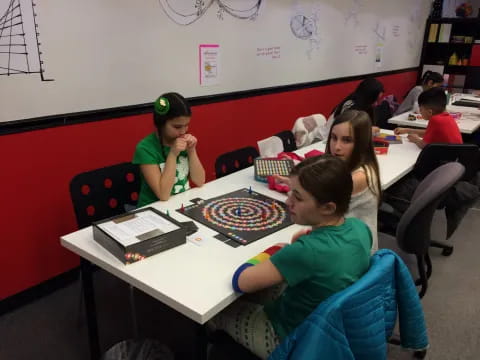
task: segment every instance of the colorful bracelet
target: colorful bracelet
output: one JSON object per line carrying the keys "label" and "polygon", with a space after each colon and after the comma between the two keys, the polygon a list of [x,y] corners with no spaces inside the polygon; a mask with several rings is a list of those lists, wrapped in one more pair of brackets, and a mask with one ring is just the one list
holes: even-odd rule
{"label": "colorful bracelet", "polygon": [[232,287],[236,292],[243,293],[238,284],[239,277],[242,272],[249,267],[254,266],[264,261],[269,259],[271,256],[283,247],[276,245],[271,247],[270,247],[249,260],[245,263],[240,266],[235,272],[232,278]]}

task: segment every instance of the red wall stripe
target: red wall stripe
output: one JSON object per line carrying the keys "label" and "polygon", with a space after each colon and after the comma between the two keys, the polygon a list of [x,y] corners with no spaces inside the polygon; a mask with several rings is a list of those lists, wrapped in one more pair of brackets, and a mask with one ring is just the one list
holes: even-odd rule
{"label": "red wall stripe", "polygon": [[[13,295],[62,273],[78,265],[78,257],[60,246],[59,237],[77,229],[69,194],[69,180],[80,172],[130,160],[137,142],[154,128],[149,114],[0,136],[0,152],[3,156],[1,183],[2,205],[0,209],[2,228],[2,249],[0,257],[0,272],[2,276],[0,291],[0,299]],[[215,159],[221,153],[249,145],[255,145],[257,141],[280,131],[291,128],[296,118],[314,113],[328,114],[339,101],[354,89],[358,82],[347,82],[333,85],[254,97],[194,107],[190,131],[199,138],[198,150],[210,181],[213,177]],[[411,71],[378,78],[384,83],[386,94],[394,93],[400,99],[416,83],[417,71]]]}

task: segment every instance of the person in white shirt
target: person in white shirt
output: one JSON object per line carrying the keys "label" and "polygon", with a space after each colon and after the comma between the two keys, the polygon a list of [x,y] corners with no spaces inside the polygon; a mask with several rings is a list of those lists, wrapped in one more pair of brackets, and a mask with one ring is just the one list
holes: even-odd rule
{"label": "person in white shirt", "polygon": [[443,77],[440,73],[431,71],[426,71],[422,78],[422,84],[414,87],[409,92],[394,114],[395,115],[401,114],[408,111],[419,112],[418,103],[418,98],[421,93],[434,87],[441,87],[444,81]]}

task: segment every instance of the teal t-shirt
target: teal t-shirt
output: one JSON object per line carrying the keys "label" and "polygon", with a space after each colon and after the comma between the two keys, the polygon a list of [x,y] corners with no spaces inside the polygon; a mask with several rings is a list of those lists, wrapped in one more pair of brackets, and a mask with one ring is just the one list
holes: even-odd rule
{"label": "teal t-shirt", "polygon": [[355,218],[347,218],[342,225],[317,228],[307,235],[302,236],[294,243],[285,247],[269,258],[285,279],[288,286],[279,298],[265,306],[265,310],[278,336],[282,339],[295,329],[324,300],[330,296],[346,288],[357,280],[367,271],[369,267],[372,238],[369,228],[361,221]]}
{"label": "teal t-shirt", "polygon": [[[166,158],[170,151],[170,147],[163,145],[163,149],[155,132],[143,138],[137,145],[133,159],[133,164],[158,164],[162,172],[164,170]],[[180,193],[189,189],[190,187],[188,178],[189,176],[189,168],[188,155],[186,151],[182,151],[177,158],[176,175],[175,181],[171,193],[172,195]],[[139,198],[137,206],[140,207],[159,200],[157,197],[148,185],[142,175]]]}

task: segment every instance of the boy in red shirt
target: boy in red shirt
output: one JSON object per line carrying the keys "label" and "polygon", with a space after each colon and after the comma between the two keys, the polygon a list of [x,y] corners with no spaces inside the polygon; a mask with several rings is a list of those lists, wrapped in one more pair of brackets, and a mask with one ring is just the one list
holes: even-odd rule
{"label": "boy in red shirt", "polygon": [[463,142],[458,126],[455,120],[450,114],[446,112],[447,97],[441,88],[432,88],[420,94],[418,101],[420,112],[423,118],[428,121],[427,129],[396,128],[393,132],[397,135],[404,134],[408,134],[408,139],[422,149],[426,144],[435,143],[439,143],[462,144]]}

